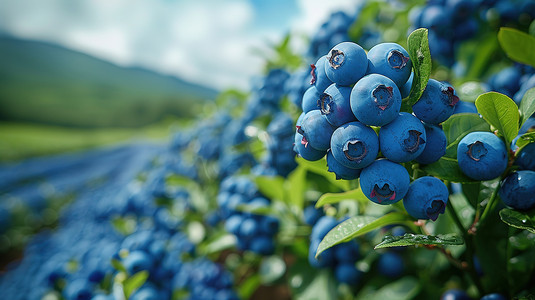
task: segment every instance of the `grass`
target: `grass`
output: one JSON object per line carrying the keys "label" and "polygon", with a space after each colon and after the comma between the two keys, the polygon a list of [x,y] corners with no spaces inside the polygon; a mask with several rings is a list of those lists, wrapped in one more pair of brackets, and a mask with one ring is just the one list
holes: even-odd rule
{"label": "grass", "polygon": [[172,128],[179,125],[184,122],[174,118],[169,118],[160,122],[141,128],[119,128],[87,129],[73,128],[57,126],[26,123],[4,122],[0,122],[0,162],[16,161],[33,157],[63,153],[109,145],[132,140],[150,140],[163,142],[168,141]]}

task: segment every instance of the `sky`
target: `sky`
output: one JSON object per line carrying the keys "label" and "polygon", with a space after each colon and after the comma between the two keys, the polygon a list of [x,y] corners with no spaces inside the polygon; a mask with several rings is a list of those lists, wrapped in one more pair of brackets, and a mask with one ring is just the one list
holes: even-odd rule
{"label": "sky", "polygon": [[[230,88],[248,89],[253,76],[261,75],[264,59],[252,50],[256,49],[268,53],[269,44],[279,42],[287,32],[310,35],[327,19],[330,13],[342,9],[352,14],[359,0],[1,0],[0,5],[0,32],[20,38],[56,43],[71,49],[83,52],[122,66],[143,67],[220,90]],[[296,40],[296,51],[302,50],[305,44]]]}

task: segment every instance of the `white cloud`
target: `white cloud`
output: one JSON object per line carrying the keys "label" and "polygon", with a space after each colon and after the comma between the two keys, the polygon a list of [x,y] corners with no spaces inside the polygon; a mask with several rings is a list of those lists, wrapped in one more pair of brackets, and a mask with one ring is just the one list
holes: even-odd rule
{"label": "white cloud", "polygon": [[[251,53],[253,48],[266,49],[266,40],[277,41],[287,32],[280,29],[258,31],[254,26],[254,12],[249,0],[183,0],[177,1],[161,0],[5,0],[0,3],[0,31],[4,31],[23,38],[51,41],[122,65],[136,65],[175,75],[190,81],[217,88],[237,87],[246,89],[252,76],[260,74],[264,59]],[[336,9],[343,7],[349,11],[355,7],[356,0],[296,0],[301,11],[295,18],[293,25],[297,31],[311,33]]]}

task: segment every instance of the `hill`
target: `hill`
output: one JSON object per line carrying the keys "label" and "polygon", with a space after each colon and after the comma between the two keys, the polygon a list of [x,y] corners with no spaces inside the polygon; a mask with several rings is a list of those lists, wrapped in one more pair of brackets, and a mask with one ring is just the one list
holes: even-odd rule
{"label": "hill", "polygon": [[217,92],[212,89],[189,83],[178,78],[139,68],[125,68],[88,55],[48,43],[16,39],[9,37],[0,37],[0,57],[2,62],[0,70],[0,121],[10,121],[42,123],[64,126],[85,127],[134,127],[143,126],[157,121],[168,115],[186,118],[193,116],[202,103],[215,97]]}

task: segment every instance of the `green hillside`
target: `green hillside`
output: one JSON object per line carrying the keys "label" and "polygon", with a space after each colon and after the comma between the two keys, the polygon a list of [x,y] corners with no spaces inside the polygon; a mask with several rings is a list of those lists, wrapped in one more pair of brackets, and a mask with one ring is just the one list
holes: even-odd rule
{"label": "green hillside", "polygon": [[138,68],[124,68],[87,55],[54,45],[41,42],[20,40],[7,37],[0,37],[0,57],[2,62],[0,69],[0,121],[34,122],[65,126],[86,127],[134,127],[146,125],[157,121],[168,115],[186,118],[192,116],[204,101],[215,98],[217,91],[186,82],[174,77],[166,76],[150,71]]}

